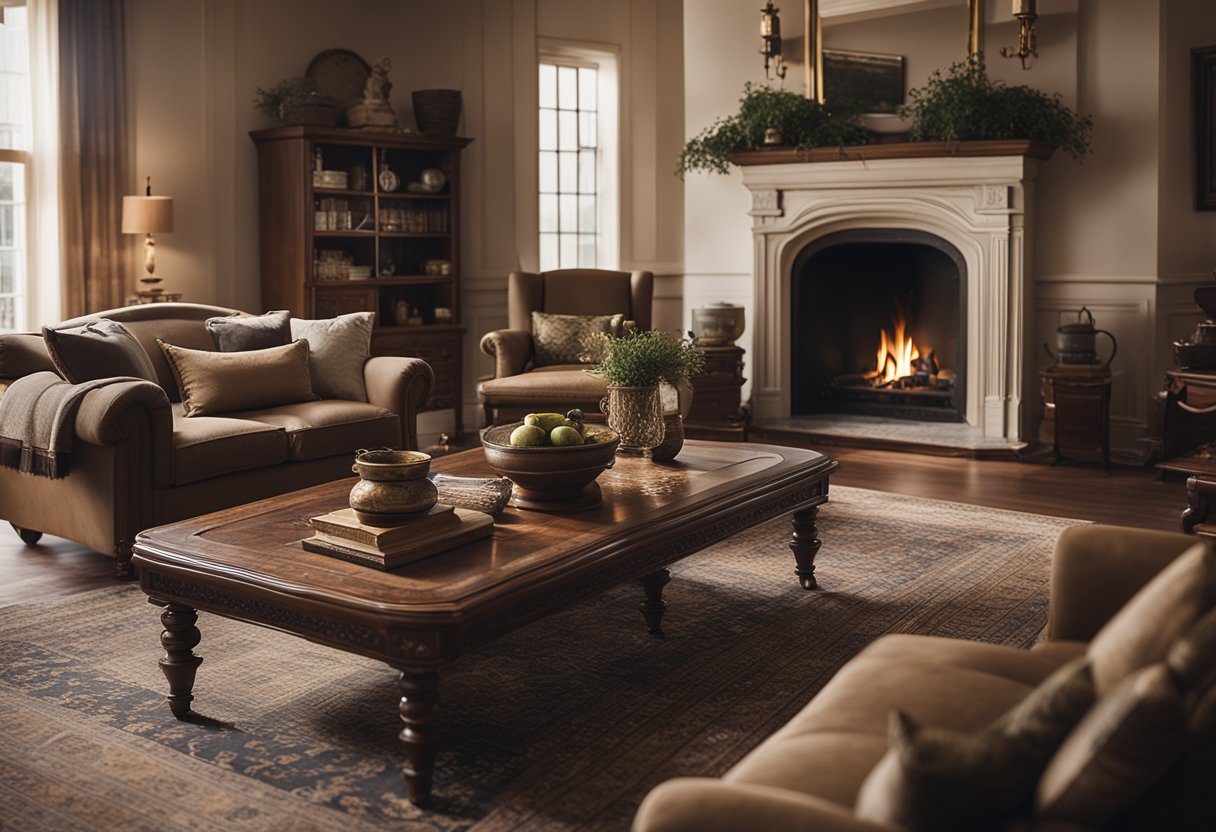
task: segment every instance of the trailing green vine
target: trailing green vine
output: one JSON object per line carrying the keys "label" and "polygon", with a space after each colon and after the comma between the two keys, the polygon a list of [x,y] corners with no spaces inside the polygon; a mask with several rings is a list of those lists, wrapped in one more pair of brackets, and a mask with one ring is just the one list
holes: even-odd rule
{"label": "trailing green vine", "polygon": [[864,144],[868,137],[854,114],[841,111],[829,112],[816,102],[791,92],[749,82],[745,86],[738,113],[717,120],[688,141],[679,156],[677,171],[679,175],[698,170],[725,174],[729,172],[729,154],[763,148],[766,129],[775,128],[781,135],[781,144],[801,149]]}
{"label": "trailing green vine", "polygon": [[913,141],[931,140],[952,141],[988,140],[1038,140],[1053,144],[1078,160],[1089,154],[1093,123],[1092,116],[1083,116],[1063,104],[1059,94],[1052,96],[1027,86],[1011,86],[988,78],[982,56],[974,56],[966,61],[951,65],[944,76],[940,69],[934,72],[924,87],[911,90],[908,95],[911,102],[899,110],[902,116],[913,118],[909,138]]}

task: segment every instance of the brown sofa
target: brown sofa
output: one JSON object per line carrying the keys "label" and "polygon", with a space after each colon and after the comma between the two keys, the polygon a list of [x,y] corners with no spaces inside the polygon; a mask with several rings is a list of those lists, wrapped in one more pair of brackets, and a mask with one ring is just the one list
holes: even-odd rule
{"label": "brown sofa", "polygon": [[[17,527],[25,541],[33,544],[44,531],[114,555],[119,577],[132,578],[130,556],[135,534],[147,528],[352,475],[352,453],[359,448],[382,446],[417,448],[416,414],[428,399],[433,385],[432,369],[421,359],[381,356],[369,358],[363,367],[369,402],[324,400],[210,417],[185,417],[172,373],[155,339],[200,351],[216,349],[203,321],[210,317],[234,314],[235,310],[201,305],[163,303],[112,310],[62,323],[68,327],[103,317],[122,322],[141,343],[156,368],[158,384],[142,381],[115,383],[87,393],[77,414],[71,473],[64,479],[47,479],[0,467],[0,517]],[[39,334],[23,333],[0,336],[0,389],[23,375],[55,369]]]}
{"label": "brown sofa", "polygon": [[[640,805],[633,832],[724,832],[728,830],[831,830],[835,832],[890,832],[892,827],[859,819],[853,812],[861,785],[888,749],[888,715],[892,708],[902,709],[920,723],[973,731],[991,723],[1065,662],[1084,653],[1091,638],[1155,574],[1194,543],[1196,538],[1174,533],[1099,526],[1077,526],[1066,531],[1059,540],[1054,557],[1049,619],[1042,641],[1031,650],[926,636],[893,635],[880,638],[847,663],[798,715],[718,779],[688,777],[671,780],[655,788]],[[1191,825],[1187,823],[1143,826],[1139,819],[1115,828],[1216,828]]]}

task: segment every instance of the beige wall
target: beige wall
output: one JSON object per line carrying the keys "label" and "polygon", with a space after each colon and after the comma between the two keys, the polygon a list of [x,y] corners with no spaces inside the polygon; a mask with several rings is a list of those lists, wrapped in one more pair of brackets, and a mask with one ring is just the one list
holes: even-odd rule
{"label": "beige wall", "polygon": [[[659,273],[656,319],[665,326],[678,327],[682,262],[683,195],[678,179],[669,175],[683,138],[682,4],[677,0],[452,0],[440,4],[421,0],[174,0],[128,0],[129,85],[136,174],[153,176],[155,191],[175,197],[176,231],[158,240],[158,271],[172,290],[184,292],[188,300],[259,310],[256,153],[248,131],[272,125],[253,105],[254,90],[302,73],[315,53],[335,46],[354,50],[370,61],[392,58],[393,103],[404,124],[412,124],[411,89],[435,87],[462,88],[466,104],[461,133],[475,139],[465,155],[463,206],[466,348],[466,424],[475,428],[475,380],[491,368],[476,346],[482,332],[505,325],[505,276],[512,268],[536,268],[536,39],[579,41],[620,53],[622,94],[621,268],[646,268]],[[434,434],[448,425],[444,417],[428,415],[422,429]]]}
{"label": "beige wall", "polygon": [[[1035,242],[1036,342],[1051,340],[1055,327],[1084,303],[1119,338],[1121,349],[1115,364],[1113,419],[1117,440],[1126,446],[1149,429],[1152,397],[1168,359],[1168,341],[1193,327],[1197,314],[1188,298],[1195,281],[1216,264],[1216,215],[1191,209],[1191,184],[1189,49],[1216,41],[1216,17],[1208,0],[1042,0],[1038,28],[1040,57],[1029,71],[998,55],[1000,47],[1016,41],[1006,2],[988,2],[985,38],[990,74],[1009,83],[1024,83],[1062,96],[1064,102],[1094,116],[1093,153],[1081,165],[1061,153],[1042,166],[1037,184]],[[685,183],[685,307],[722,299],[751,304],[751,253],[749,201],[736,173],[726,177],[693,174]],[[696,0],[685,13],[686,127],[692,136],[718,116],[733,112],[744,80],[762,76],[756,41],[757,10],[730,0]],[[883,17],[825,20],[824,42],[827,47],[904,54],[907,86],[921,85],[932,70],[966,57],[965,3],[954,5]],[[801,4],[788,4],[781,14],[786,40],[801,34]],[[801,65],[791,66],[785,87],[802,92]]]}

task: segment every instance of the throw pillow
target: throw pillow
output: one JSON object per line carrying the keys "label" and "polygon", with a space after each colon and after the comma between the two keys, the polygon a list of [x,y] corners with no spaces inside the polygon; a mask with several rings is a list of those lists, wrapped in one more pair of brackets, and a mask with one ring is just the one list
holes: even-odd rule
{"label": "throw pillow", "polygon": [[1192,689],[1210,687],[1216,683],[1216,610],[1212,610],[1200,619],[1186,634],[1173,645],[1167,656],[1167,664],[1171,671],[1184,687]]}
{"label": "throw pillow", "polygon": [[264,349],[287,344],[292,340],[290,326],[290,313],[285,310],[268,312],[260,316],[241,316],[237,315],[210,318],[205,321],[205,327],[212,336],[219,352],[235,352]]}
{"label": "throw pillow", "polygon": [[114,377],[134,377],[157,383],[156,373],[150,358],[133,334],[120,323],[105,318],[76,327],[60,329],[42,327],[43,338],[55,367],[63,378],[74,384]]}
{"label": "throw pillow", "polygon": [[585,349],[583,342],[589,336],[596,333],[616,335],[620,329],[625,315],[581,316],[577,315],[549,314],[532,311],[532,329],[534,348],[534,363],[537,367],[564,364],[593,363],[599,362],[584,360]]}
{"label": "throw pillow", "polygon": [[1186,631],[1216,603],[1216,550],[1200,541],[1177,557],[1128,601],[1117,614],[1106,623],[1089,644],[1086,652],[1093,665],[1094,676],[1099,697],[1111,691],[1121,680],[1136,670],[1164,660],[1169,650]]}
{"label": "throw pillow", "polygon": [[1129,807],[1167,773],[1182,750],[1187,729],[1187,714],[1181,691],[1164,663],[1157,663],[1134,671],[1099,701],[1070,734],[1046,768],[1036,790],[1036,817],[1046,822],[1069,823],[1085,828],[1102,828]]}
{"label": "throw pillow", "polygon": [[177,382],[187,417],[207,416],[236,411],[272,407],[317,399],[311,385],[309,367],[309,344],[304,340],[287,345],[261,350],[227,353],[181,348],[158,340]]}
{"label": "throw pillow", "polygon": [[368,401],[364,372],[364,365],[370,354],[374,314],[370,312],[356,312],[330,319],[314,320],[290,319],[291,338],[308,340],[314,390],[321,398],[364,402]]}
{"label": "throw pillow", "polygon": [[938,830],[990,828],[1029,808],[1038,777],[1060,743],[1094,701],[1094,687],[1088,663],[1082,658],[1065,664],[995,722],[978,733],[919,726],[899,710],[891,714],[889,751],[864,781],[854,811],[860,819],[918,830]]}

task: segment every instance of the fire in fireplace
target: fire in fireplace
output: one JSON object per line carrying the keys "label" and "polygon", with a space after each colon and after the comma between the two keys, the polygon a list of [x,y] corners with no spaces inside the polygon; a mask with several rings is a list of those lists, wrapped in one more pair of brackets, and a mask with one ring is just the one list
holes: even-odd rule
{"label": "fire in fireplace", "polygon": [[961,370],[965,362],[965,287],[963,258],[953,247],[932,235],[908,231],[864,230],[830,235],[810,245],[796,259],[793,275],[792,370],[794,413],[840,411],[939,421],[962,421],[964,411]]}

